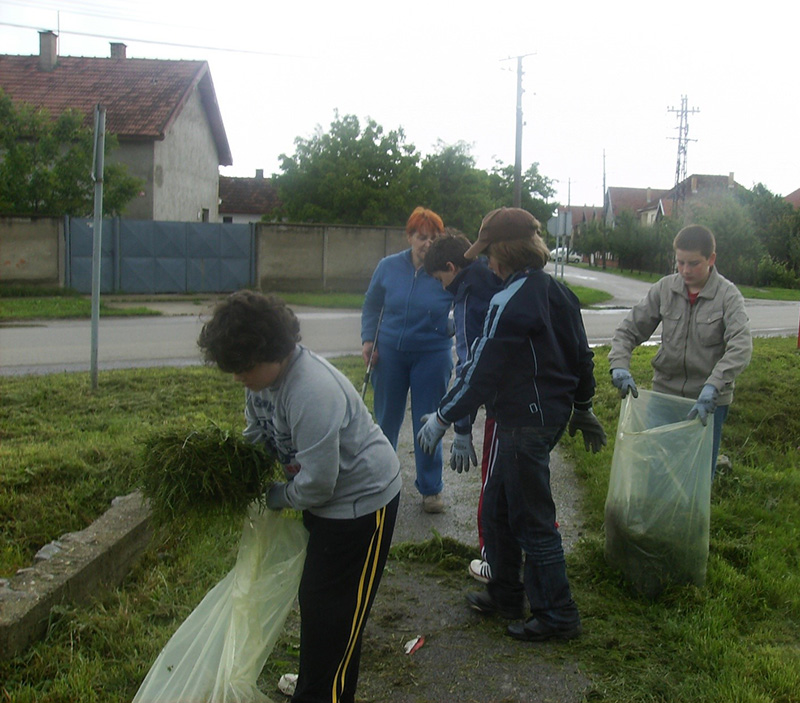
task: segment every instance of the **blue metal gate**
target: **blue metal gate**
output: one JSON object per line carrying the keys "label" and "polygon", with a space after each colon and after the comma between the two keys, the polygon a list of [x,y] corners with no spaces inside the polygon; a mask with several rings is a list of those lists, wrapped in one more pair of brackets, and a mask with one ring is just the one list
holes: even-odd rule
{"label": "blue metal gate", "polygon": [[[164,222],[114,219],[103,221],[101,275],[101,292],[139,294],[172,293],[208,293],[229,292],[254,285],[256,273],[255,248],[255,226],[250,224]],[[69,218],[67,225],[66,248],[66,285],[82,293],[91,293],[93,241],[93,220],[81,218]]]}

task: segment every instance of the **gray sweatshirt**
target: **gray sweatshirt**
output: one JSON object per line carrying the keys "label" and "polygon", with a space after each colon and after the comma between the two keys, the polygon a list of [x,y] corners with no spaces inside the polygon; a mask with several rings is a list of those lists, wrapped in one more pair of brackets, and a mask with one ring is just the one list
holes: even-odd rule
{"label": "gray sweatshirt", "polygon": [[243,435],[252,442],[264,442],[282,461],[288,481],[285,487],[286,503],[293,508],[333,519],[354,519],[376,511],[391,501],[402,487],[398,457],[351,382],[324,359],[298,344],[285,372],[272,387],[259,392],[246,391],[245,417],[247,425]]}

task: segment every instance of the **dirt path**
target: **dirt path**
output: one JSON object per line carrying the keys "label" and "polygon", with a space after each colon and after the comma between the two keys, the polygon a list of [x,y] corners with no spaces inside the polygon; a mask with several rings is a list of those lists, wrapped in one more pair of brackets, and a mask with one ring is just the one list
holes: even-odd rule
{"label": "dirt path", "polygon": [[[519,642],[504,635],[507,621],[480,616],[465,605],[465,593],[482,587],[468,575],[466,558],[462,570],[450,572],[419,562],[389,560],[365,635],[357,700],[361,703],[450,703],[580,703],[589,685],[569,653],[569,643],[532,644]],[[430,515],[421,512],[421,498],[413,487],[415,474],[410,419],[407,415],[398,445],[404,484],[394,543],[426,541],[437,534],[477,548],[476,509],[480,487],[480,469],[459,476],[446,466],[444,498],[448,508],[444,514]],[[551,462],[552,484],[565,547],[568,551],[581,534],[581,494],[571,466],[555,451]],[[426,637],[424,645],[411,655],[404,654],[404,643],[419,635]],[[479,457],[482,431],[473,432]],[[275,701],[282,701],[279,692],[263,687]],[[446,454],[449,458],[451,431],[445,438]],[[286,626],[296,628],[294,612]],[[475,426],[483,428],[482,414]]]}

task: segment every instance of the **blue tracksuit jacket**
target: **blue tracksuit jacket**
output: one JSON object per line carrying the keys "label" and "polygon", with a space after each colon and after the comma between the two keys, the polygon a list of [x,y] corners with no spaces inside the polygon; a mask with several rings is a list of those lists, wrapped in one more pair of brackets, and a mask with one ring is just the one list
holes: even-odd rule
{"label": "blue tracksuit jacket", "polygon": [[411,249],[383,258],[376,268],[367,291],[362,311],[361,343],[374,340],[380,309],[384,309],[380,332],[381,344],[386,344],[399,351],[421,352],[446,350],[452,345],[451,332],[448,328],[448,317],[453,298],[452,294],[443,290],[441,284],[422,269],[415,270],[411,257]]}

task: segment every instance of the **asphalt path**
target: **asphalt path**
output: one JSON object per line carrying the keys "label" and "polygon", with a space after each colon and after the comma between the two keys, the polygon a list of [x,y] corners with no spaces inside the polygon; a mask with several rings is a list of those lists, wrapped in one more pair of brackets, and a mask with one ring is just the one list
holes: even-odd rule
{"label": "asphalt path", "polygon": [[[210,305],[181,301],[146,302],[147,307],[162,311],[161,317],[101,318],[98,330],[98,366],[100,370],[131,367],[196,365],[200,362],[196,341],[204,320],[210,312]],[[91,340],[91,324],[89,320],[68,320],[64,321],[38,321],[0,326],[0,375],[38,374],[88,370],[90,366]],[[584,322],[591,345],[608,344],[616,327],[632,305],[644,296],[649,284],[579,267],[565,266],[564,277],[568,282],[609,291],[614,297],[602,307],[583,311]],[[360,353],[360,312],[356,310],[334,310],[297,307],[296,312],[300,321],[303,344],[328,357]],[[748,300],[746,304],[754,335],[760,336],[797,336],[800,320],[800,303]],[[659,341],[657,331],[653,341]]]}

